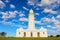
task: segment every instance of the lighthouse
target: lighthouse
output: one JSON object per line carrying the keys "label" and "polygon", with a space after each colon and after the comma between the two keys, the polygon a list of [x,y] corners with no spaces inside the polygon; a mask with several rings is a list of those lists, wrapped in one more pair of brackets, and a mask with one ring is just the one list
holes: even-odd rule
{"label": "lighthouse", "polygon": [[46,29],[42,27],[40,29],[36,29],[35,26],[34,13],[35,12],[31,9],[29,12],[28,19],[28,28],[27,29],[23,29],[22,27],[16,30],[16,37],[48,37],[47,33],[47,29]]}
{"label": "lighthouse", "polygon": [[34,13],[32,9],[29,11],[28,22],[29,22],[28,26],[28,29],[33,30],[31,29],[35,29],[35,24],[34,17]]}

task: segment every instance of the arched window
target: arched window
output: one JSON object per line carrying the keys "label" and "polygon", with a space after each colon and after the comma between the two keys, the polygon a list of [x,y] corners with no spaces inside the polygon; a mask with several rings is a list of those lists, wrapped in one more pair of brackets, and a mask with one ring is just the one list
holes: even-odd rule
{"label": "arched window", "polygon": [[20,32],[19,33],[20,35]]}
{"label": "arched window", "polygon": [[31,38],[33,35],[31,31],[31,33]]}
{"label": "arched window", "polygon": [[38,31],[37,34],[38,38],[40,35],[40,33]]}
{"label": "arched window", "polygon": [[24,37],[26,37],[26,32],[24,32]]}
{"label": "arched window", "polygon": [[45,32],[42,33],[45,34]]}

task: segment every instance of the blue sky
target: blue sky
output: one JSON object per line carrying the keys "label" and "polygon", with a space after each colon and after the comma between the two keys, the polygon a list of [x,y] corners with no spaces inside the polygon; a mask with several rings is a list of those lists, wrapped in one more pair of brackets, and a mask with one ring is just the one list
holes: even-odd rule
{"label": "blue sky", "polygon": [[60,0],[0,0],[0,32],[6,32],[7,34],[7,36],[15,36],[16,32],[17,29],[21,27],[25,29],[28,27],[28,17],[29,11],[31,8],[34,12],[35,18],[35,25],[36,29],[40,29],[40,27],[43,27],[47,29],[48,31],[48,35],[55,35],[60,34]]}

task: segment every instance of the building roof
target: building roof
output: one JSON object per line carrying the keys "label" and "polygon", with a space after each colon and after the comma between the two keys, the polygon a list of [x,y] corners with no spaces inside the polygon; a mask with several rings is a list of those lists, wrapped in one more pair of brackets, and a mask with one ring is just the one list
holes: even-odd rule
{"label": "building roof", "polygon": [[43,27],[41,27],[40,30],[48,30]]}
{"label": "building roof", "polygon": [[30,13],[33,13],[33,11],[34,10],[30,9]]}

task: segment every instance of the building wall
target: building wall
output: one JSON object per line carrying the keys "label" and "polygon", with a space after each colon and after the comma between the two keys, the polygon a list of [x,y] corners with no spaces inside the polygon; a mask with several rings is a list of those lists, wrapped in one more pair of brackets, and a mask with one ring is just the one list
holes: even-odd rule
{"label": "building wall", "polygon": [[31,37],[31,32],[26,32],[26,37]]}
{"label": "building wall", "polygon": [[37,32],[32,32],[33,36],[34,37],[38,37],[37,34]]}
{"label": "building wall", "polygon": [[[34,14],[33,10],[31,10],[29,11],[28,22],[28,30],[24,30],[23,28],[18,29],[17,32],[16,36],[19,37],[38,37],[38,31],[39,33],[39,37],[47,37],[47,32],[42,26],[40,30],[36,30],[35,27],[35,26]],[[44,31],[44,35],[43,33]],[[20,32],[20,33],[19,34],[19,32]],[[25,32],[25,33],[24,34],[24,32]]]}
{"label": "building wall", "polygon": [[[25,35],[27,36],[24,36],[24,32],[18,32],[17,33],[16,37],[41,37],[47,37],[47,32],[39,32],[39,36],[38,36],[38,32],[31,32],[25,32],[26,34]],[[31,35],[31,33],[32,33],[32,36]]]}
{"label": "building wall", "polygon": [[[48,37],[48,35],[47,35],[47,30],[41,29],[41,30],[36,30],[36,29],[33,30],[32,28],[31,30],[22,30],[22,29],[19,29],[16,31],[16,37]],[[25,34],[24,34],[25,31]],[[31,34],[33,34],[31,35]],[[31,32],[32,32],[32,33]],[[39,33],[38,33],[39,32]],[[25,36],[24,36],[25,35]]]}
{"label": "building wall", "polygon": [[35,28],[34,17],[34,13],[32,13],[30,12],[28,20],[28,28],[30,29],[34,29]]}
{"label": "building wall", "polygon": [[24,32],[17,32],[16,37],[24,37]]}
{"label": "building wall", "polygon": [[45,30],[44,32],[40,32],[40,37],[48,37],[47,34],[47,32]]}

